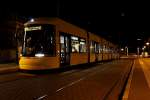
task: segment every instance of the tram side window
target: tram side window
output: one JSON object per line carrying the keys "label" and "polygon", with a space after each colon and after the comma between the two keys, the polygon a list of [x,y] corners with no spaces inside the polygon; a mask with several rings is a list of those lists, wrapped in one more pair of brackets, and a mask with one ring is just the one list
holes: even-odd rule
{"label": "tram side window", "polygon": [[74,36],[71,36],[71,44],[72,52],[79,52],[79,38]]}
{"label": "tram side window", "polygon": [[101,46],[99,42],[98,44],[98,49],[97,47],[98,53],[101,53]]}
{"label": "tram side window", "polygon": [[85,53],[86,51],[86,43],[85,39],[80,39],[80,51],[81,53]]}
{"label": "tram side window", "polygon": [[99,53],[102,53],[102,47],[100,43],[99,46]]}
{"label": "tram side window", "polygon": [[100,44],[99,43],[95,43],[95,53],[100,53]]}
{"label": "tram side window", "polygon": [[44,35],[45,35],[43,39],[44,39],[44,43],[45,51],[44,49],[45,54],[47,54],[51,56],[54,56],[55,54],[55,40],[54,35],[55,37],[54,27],[50,26],[52,27],[46,26],[44,28]]}
{"label": "tram side window", "polygon": [[110,49],[110,53],[113,53],[113,48],[111,47]]}
{"label": "tram side window", "polygon": [[91,53],[95,53],[95,45],[94,41],[91,41],[90,44],[90,51]]}
{"label": "tram side window", "polygon": [[106,47],[106,53],[109,53],[109,49],[110,48]]}
{"label": "tram side window", "polygon": [[103,53],[106,53],[106,47],[107,46],[103,45]]}
{"label": "tram side window", "polygon": [[107,53],[110,53],[110,49],[111,48],[107,47]]}
{"label": "tram side window", "polygon": [[106,53],[109,53],[109,47],[106,48]]}
{"label": "tram side window", "polygon": [[112,49],[113,48],[109,47],[109,53],[112,53]]}

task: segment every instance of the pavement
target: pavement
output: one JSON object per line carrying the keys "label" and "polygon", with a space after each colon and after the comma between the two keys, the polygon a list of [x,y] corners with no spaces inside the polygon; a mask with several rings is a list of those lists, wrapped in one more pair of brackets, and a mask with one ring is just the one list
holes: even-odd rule
{"label": "pavement", "polygon": [[122,99],[123,100],[150,100],[150,66],[149,68],[150,64],[150,62],[149,64],[150,59],[145,59],[141,58],[136,60],[135,60],[132,71],[131,72],[130,77],[129,77],[127,85],[125,91],[124,95]]}
{"label": "pavement", "polygon": [[11,73],[15,72],[19,70],[19,66],[15,63],[9,63],[5,64],[0,64],[0,74]]}

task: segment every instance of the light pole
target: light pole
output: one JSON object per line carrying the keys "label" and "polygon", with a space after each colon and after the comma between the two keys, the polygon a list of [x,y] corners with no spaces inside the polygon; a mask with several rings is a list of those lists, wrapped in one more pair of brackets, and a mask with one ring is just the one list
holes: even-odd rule
{"label": "light pole", "polygon": [[139,58],[139,52],[140,48],[138,46],[137,51],[137,55]]}
{"label": "light pole", "polygon": [[128,47],[126,46],[125,48],[126,52],[126,56],[128,56]]}
{"label": "light pole", "polygon": [[16,14],[15,15],[15,34],[16,46],[16,64],[20,64],[19,63],[18,59],[19,61],[18,56],[19,58],[18,52],[19,54],[18,49],[18,26],[19,28],[18,23],[18,18]]}
{"label": "light pole", "polygon": [[140,51],[139,42],[143,39],[138,38],[137,41],[138,45],[137,43],[138,46],[137,47],[137,55],[139,58]]}
{"label": "light pole", "polygon": [[60,17],[60,0],[57,0],[57,3],[56,14],[57,17]]}
{"label": "light pole", "polygon": [[150,43],[148,42],[146,44],[147,46],[147,50],[149,56],[149,45]]}
{"label": "light pole", "polygon": [[143,50],[142,55],[144,58],[145,56],[145,52],[146,46],[145,46],[141,49]]}

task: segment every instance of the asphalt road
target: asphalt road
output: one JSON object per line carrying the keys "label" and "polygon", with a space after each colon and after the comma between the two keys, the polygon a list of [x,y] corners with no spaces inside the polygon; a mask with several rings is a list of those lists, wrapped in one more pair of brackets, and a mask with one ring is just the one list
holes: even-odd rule
{"label": "asphalt road", "polygon": [[127,60],[121,60],[110,62],[103,64],[98,64],[93,67],[85,69],[74,69],[69,71],[57,73],[52,73],[40,75],[26,73],[22,73],[20,72],[2,75],[0,75],[0,100],[105,100],[103,99],[108,100],[106,99],[112,100],[116,100],[122,89],[126,75],[127,75],[132,65],[133,60],[129,59],[131,60],[125,59]]}

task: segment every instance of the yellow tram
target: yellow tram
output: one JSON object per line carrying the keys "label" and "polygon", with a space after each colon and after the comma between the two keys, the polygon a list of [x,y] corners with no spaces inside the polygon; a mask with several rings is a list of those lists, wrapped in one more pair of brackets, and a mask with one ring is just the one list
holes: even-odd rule
{"label": "yellow tram", "polygon": [[83,64],[90,63],[107,60],[115,59],[119,57],[119,55],[117,51],[117,46],[116,46],[103,38],[97,35],[87,31],[63,20],[58,18],[37,18],[29,21],[24,24],[25,28],[24,29],[25,33],[24,34],[24,41],[22,49],[22,53],[20,58],[19,65],[20,69],[25,70],[43,70],[50,69],[59,68],[63,66],[67,66]]}

